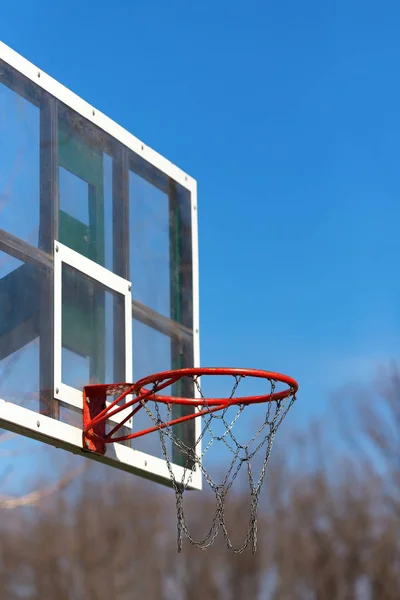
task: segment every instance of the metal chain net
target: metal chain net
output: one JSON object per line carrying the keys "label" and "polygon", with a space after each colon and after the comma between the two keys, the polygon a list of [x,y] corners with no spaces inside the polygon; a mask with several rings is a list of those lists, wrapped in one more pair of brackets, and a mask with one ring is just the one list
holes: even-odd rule
{"label": "metal chain net", "polygon": [[[254,555],[257,548],[257,519],[260,494],[269,461],[275,434],[296,399],[294,392],[283,400],[266,402],[258,405],[263,408],[264,417],[256,432],[246,444],[240,443],[234,431],[236,424],[245,408],[252,408],[245,405],[228,405],[220,411],[209,413],[197,418],[202,420],[201,432],[192,447],[186,444],[173,432],[173,427],[167,426],[159,430],[162,451],[166,462],[176,497],[177,519],[177,537],[178,553],[182,548],[182,542],[184,535],[194,547],[205,549],[212,545],[221,530],[228,548],[235,553],[240,554],[250,545]],[[199,469],[215,495],[216,507],[210,528],[202,540],[195,540],[190,533],[184,513],[183,496],[190,484],[193,469]],[[225,505],[228,493],[231,489],[239,473],[244,471],[247,473],[250,495],[250,504],[248,530],[242,545],[236,546],[231,542],[226,524]],[[228,469],[221,482],[216,482],[204,464],[203,458],[215,442],[221,442],[230,453],[231,459]],[[141,403],[148,416],[157,427],[170,421],[173,404],[168,405],[167,417],[161,417],[159,402],[153,401],[149,404],[145,398]],[[171,452],[167,445],[168,438],[185,458],[182,477],[178,480],[172,467]],[[201,410],[210,410],[201,388],[198,376],[186,376],[192,379],[202,401]],[[259,475],[255,478],[251,462],[257,453],[262,462],[262,466]],[[234,376],[235,381],[229,399],[233,398],[243,376]],[[270,384],[270,394],[274,393],[276,385],[275,380],[268,380]],[[207,436],[210,438],[200,452],[196,451]],[[156,394],[158,382],[153,385],[152,393]],[[223,433],[215,433],[216,423]],[[236,410],[234,416],[228,416],[228,411]]]}

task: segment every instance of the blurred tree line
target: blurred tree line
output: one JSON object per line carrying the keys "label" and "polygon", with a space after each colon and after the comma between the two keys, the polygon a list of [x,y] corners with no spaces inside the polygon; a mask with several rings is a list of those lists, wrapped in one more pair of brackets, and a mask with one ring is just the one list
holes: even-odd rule
{"label": "blurred tree line", "polygon": [[[292,433],[273,455],[261,503],[258,552],[254,557],[250,551],[240,555],[231,554],[220,539],[207,551],[194,550],[187,543],[180,555],[176,551],[176,517],[171,492],[159,486],[97,467],[90,468],[69,490],[54,494],[34,508],[4,506],[0,511],[0,599],[13,600],[204,600],[400,600],[400,376],[397,370],[381,374],[377,386],[368,390],[349,388],[341,390],[334,399],[335,414],[339,417],[343,438],[327,442],[332,425],[331,419],[296,437]],[[189,495],[193,528],[206,529],[209,524],[207,511],[213,502],[207,493]],[[247,494],[245,489],[233,496],[230,506],[230,525],[241,534],[247,518]]]}

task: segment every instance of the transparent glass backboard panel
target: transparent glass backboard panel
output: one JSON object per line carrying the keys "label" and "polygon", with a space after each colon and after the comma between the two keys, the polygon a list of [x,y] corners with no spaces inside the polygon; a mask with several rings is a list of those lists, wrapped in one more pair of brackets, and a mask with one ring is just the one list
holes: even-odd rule
{"label": "transparent glass backboard panel", "polygon": [[43,378],[40,371],[40,345],[46,343],[41,337],[47,335],[48,321],[48,307],[46,300],[50,275],[49,271],[18,260],[0,251],[0,380],[1,384],[0,398],[39,412],[45,409],[44,400]]}
{"label": "transparent glass backboard panel", "polygon": [[[132,323],[133,355],[133,379],[136,381],[150,374],[161,372],[184,366],[184,347],[181,342],[154,329],[134,319]],[[131,444],[133,448],[142,450],[163,459],[163,453],[158,432],[154,433],[132,440]],[[168,409],[167,405],[160,403],[158,407],[160,417],[164,422],[194,412],[192,407],[173,406]],[[176,425],[173,429],[174,433],[178,438],[184,440],[189,446],[194,437],[194,420],[183,424]],[[194,387],[187,378],[185,383],[179,382],[165,390],[165,394],[194,397]],[[154,423],[143,408],[134,416],[133,430],[137,431],[152,427]],[[170,439],[166,438],[167,449],[171,452],[174,461],[178,464],[183,460],[181,453],[175,446],[172,450],[172,443]]]}
{"label": "transparent glass backboard panel", "polygon": [[40,109],[18,93],[0,82],[0,228],[32,245],[37,247],[39,243],[40,194]]}
{"label": "transparent glass backboard panel", "polygon": [[[172,369],[172,347],[171,338],[134,319],[133,318],[132,324],[133,356],[133,380],[136,381],[149,374]],[[131,440],[131,446],[136,449],[144,451],[160,458],[163,457],[158,431],[154,433]],[[153,426],[154,424],[143,408],[135,416],[133,422],[133,431],[139,431]],[[167,419],[167,409],[166,405],[160,405],[160,414],[163,419]],[[169,439],[167,443],[169,448],[171,443]]]}
{"label": "transparent glass backboard panel", "polygon": [[132,296],[136,300],[168,318],[171,314],[171,272],[170,249],[170,222],[169,199],[167,194],[138,175],[130,170],[129,175],[130,223],[130,278],[132,282]]}
{"label": "transparent glass backboard panel", "polygon": [[113,164],[112,157],[103,151],[104,146],[100,135],[96,136],[97,129],[92,127],[91,135],[81,122],[73,119],[70,111],[66,109],[61,113],[58,123],[59,215],[59,241],[97,263],[111,270],[114,266],[113,257]]}
{"label": "transparent glass backboard panel", "polygon": [[88,200],[89,192],[89,186],[87,182],[61,166],[59,168],[59,202],[60,210],[67,214],[73,219],[80,222],[88,228],[89,226],[89,204]]}
{"label": "transparent glass backboard panel", "polygon": [[37,338],[18,349],[14,352],[4,357],[2,352],[2,358],[0,362],[0,376],[2,384],[1,398],[33,410],[39,411],[40,388],[39,359],[39,339]]}
{"label": "transparent glass backboard panel", "polygon": [[63,263],[62,272],[62,383],[81,390],[87,383],[99,383],[118,381],[125,379],[125,298],[120,294],[106,287],[97,281],[67,264]]}
{"label": "transparent glass backboard panel", "polygon": [[[137,379],[155,371],[194,365],[196,354],[194,328],[195,323],[193,294],[197,289],[196,250],[192,227],[194,182],[156,152],[145,152],[140,142],[96,111],[87,112],[87,105],[46,76],[38,76],[38,69],[0,43],[0,398],[12,400],[21,408],[29,403],[34,412],[13,412],[10,418],[5,402],[0,403],[0,419],[4,427],[17,425],[18,431],[51,444],[56,439],[60,446],[80,452],[82,442],[81,387],[90,382],[108,383],[127,379]],[[144,462],[135,448],[143,447],[154,457],[163,458],[157,434],[123,447],[123,460],[110,450],[104,460],[140,473]],[[89,260],[97,274],[104,266],[110,273],[92,277],[65,265],[62,274],[62,296],[59,291],[59,270],[54,280],[54,265],[61,262],[53,256],[55,242]],[[133,345],[125,333],[125,320],[130,322],[130,302],[134,320]],[[169,478],[157,460],[150,476]],[[110,282],[110,276],[114,277],[116,293],[94,281]],[[189,426],[178,436],[194,441],[193,432]],[[142,427],[143,414],[136,417],[134,428]],[[175,394],[192,394],[193,390],[174,389]]]}

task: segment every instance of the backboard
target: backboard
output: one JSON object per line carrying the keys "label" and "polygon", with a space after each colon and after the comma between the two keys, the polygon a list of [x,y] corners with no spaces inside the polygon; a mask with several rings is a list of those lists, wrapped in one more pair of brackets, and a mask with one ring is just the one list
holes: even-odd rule
{"label": "backboard", "polygon": [[[196,181],[5,45],[0,42],[0,426],[13,431],[169,485],[170,478],[156,433],[129,442],[111,444],[105,456],[84,452],[82,445],[82,391],[84,384],[135,381],[153,372],[199,366],[198,276]],[[200,418],[179,426],[178,435],[189,446],[199,436]],[[125,427],[144,428],[146,415],[138,413]],[[192,472],[191,488],[201,489],[201,472]],[[176,448],[172,465],[179,477],[181,458]],[[197,390],[181,388],[178,393],[193,396]],[[193,407],[177,407],[181,412]]]}

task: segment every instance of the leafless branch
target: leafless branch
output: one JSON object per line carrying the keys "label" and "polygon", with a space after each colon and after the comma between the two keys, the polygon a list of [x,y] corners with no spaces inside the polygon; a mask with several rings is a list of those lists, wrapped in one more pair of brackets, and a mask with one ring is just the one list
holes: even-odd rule
{"label": "leafless branch", "polygon": [[36,506],[55,494],[60,492],[66,488],[70,483],[78,477],[88,468],[87,465],[83,465],[71,471],[70,471],[63,477],[54,484],[49,485],[19,497],[0,496],[0,509],[12,509],[29,506],[31,507]]}

